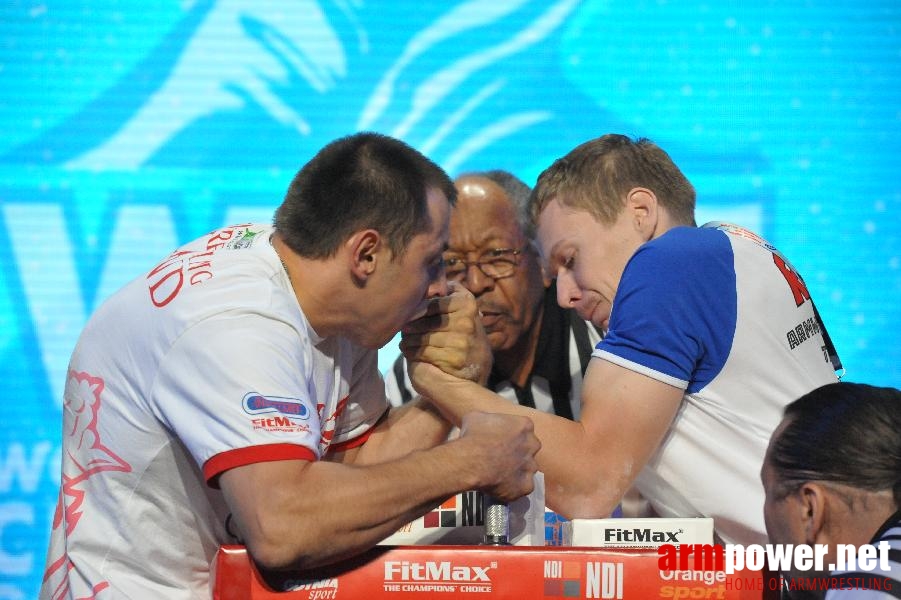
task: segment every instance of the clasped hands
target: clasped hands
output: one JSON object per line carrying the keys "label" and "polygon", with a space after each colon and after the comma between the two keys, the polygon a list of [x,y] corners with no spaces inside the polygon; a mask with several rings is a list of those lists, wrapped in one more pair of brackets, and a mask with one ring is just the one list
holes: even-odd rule
{"label": "clasped hands", "polygon": [[[505,503],[533,491],[535,474],[538,468],[536,457],[541,445],[534,433],[534,426],[528,417],[475,410],[477,406],[457,403],[473,393],[473,382],[480,389],[487,381],[492,366],[492,355],[474,297],[464,287],[449,282],[450,292],[447,296],[431,299],[424,316],[409,323],[402,331],[401,349],[408,362],[408,371],[415,390],[435,405],[460,427],[459,450],[473,453],[473,458],[468,464],[479,466],[473,472],[475,489],[480,489]],[[456,407],[445,412],[452,405]]]}
{"label": "clasped hands", "polygon": [[448,282],[450,293],[444,296],[433,298],[428,301],[425,315],[408,323],[403,329],[400,348],[408,363],[408,371],[415,389],[424,396],[431,397],[440,386],[470,381],[484,386],[491,370],[492,356],[474,296],[464,287],[454,282]]}

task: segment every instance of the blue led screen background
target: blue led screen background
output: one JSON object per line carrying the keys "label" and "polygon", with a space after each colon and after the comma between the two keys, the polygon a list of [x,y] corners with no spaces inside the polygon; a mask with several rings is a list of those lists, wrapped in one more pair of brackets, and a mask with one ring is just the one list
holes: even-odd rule
{"label": "blue led screen background", "polygon": [[[804,277],[853,380],[901,387],[901,175],[901,9],[894,0],[765,2],[511,0],[447,2],[336,0],[8,1],[0,7],[0,370],[5,389],[0,435],[0,598],[36,598],[59,481],[60,403],[68,356],[86,319],[104,298],[180,244],[227,222],[268,221],[293,173],[327,141],[364,128],[398,136],[423,151],[453,174],[473,169],[507,168],[531,184],[544,167],[582,141],[610,131],[649,137],[667,149],[698,189],[698,220],[730,220],[759,231],[785,253]],[[397,353],[394,342],[382,351],[383,369]]]}

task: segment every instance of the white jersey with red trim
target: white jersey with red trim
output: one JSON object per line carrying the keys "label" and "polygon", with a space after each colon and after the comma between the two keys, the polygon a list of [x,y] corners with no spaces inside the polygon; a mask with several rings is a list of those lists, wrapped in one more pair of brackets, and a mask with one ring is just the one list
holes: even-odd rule
{"label": "white jersey with red trim", "polygon": [[662,517],[713,517],[717,534],[726,542],[747,544],[766,542],[763,514],[764,492],[759,474],[770,435],[779,422],[785,405],[817,387],[837,381],[824,332],[804,281],[777,250],[754,233],[733,225],[720,223],[697,227],[677,227],[643,245],[627,263],[614,299],[607,334],[592,355],[684,390],[684,399],[658,450],[636,479],[636,487]]}
{"label": "white jersey with red trim", "polygon": [[228,530],[228,512],[215,478],[226,469],[257,462],[288,459],[317,460],[331,448],[359,444],[388,407],[375,351],[358,348],[341,338],[321,338],[311,328],[297,302],[284,269],[269,240],[272,227],[248,224],[219,229],[178,249],[147,273],[128,284],[100,307],[85,326],[69,365],[63,410],[62,482],[40,598],[209,598],[209,564],[219,544],[236,542]]}

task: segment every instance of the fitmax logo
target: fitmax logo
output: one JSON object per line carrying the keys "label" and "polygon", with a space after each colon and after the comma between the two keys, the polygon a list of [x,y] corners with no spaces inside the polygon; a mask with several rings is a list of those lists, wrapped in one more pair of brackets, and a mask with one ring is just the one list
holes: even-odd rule
{"label": "fitmax logo", "polygon": [[683,529],[672,531],[653,531],[649,528],[640,529],[636,528],[631,529],[609,528],[605,530],[605,542],[640,542],[663,543],[679,543],[678,536],[683,533]]}
{"label": "fitmax logo", "polygon": [[472,582],[481,582],[490,583],[489,570],[496,567],[494,563],[490,566],[455,566],[449,561],[436,562],[431,560],[423,563],[406,561],[385,561],[384,566],[384,581],[391,581],[399,580],[403,581]]}

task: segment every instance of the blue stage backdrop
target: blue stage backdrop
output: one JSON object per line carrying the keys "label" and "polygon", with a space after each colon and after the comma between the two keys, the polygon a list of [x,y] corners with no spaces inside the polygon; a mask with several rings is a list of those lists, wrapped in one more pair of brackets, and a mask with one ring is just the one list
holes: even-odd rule
{"label": "blue stage backdrop", "polygon": [[[698,188],[699,220],[724,219],[755,229],[779,247],[803,275],[854,381],[901,386],[901,115],[901,8],[896,0],[708,1],[518,0],[471,1],[276,0],[7,0],[0,8],[0,371],[6,390],[0,434],[0,598],[23,599],[37,596],[59,481],[61,393],[70,352],[86,319],[110,293],[157,262],[175,246],[228,222],[269,220],[295,170],[331,139],[360,130],[375,130],[403,138],[455,174],[470,169],[505,168],[532,184],[544,166],[582,141],[610,131],[649,137],[667,149]],[[397,355],[394,342],[383,350],[383,368]]]}

